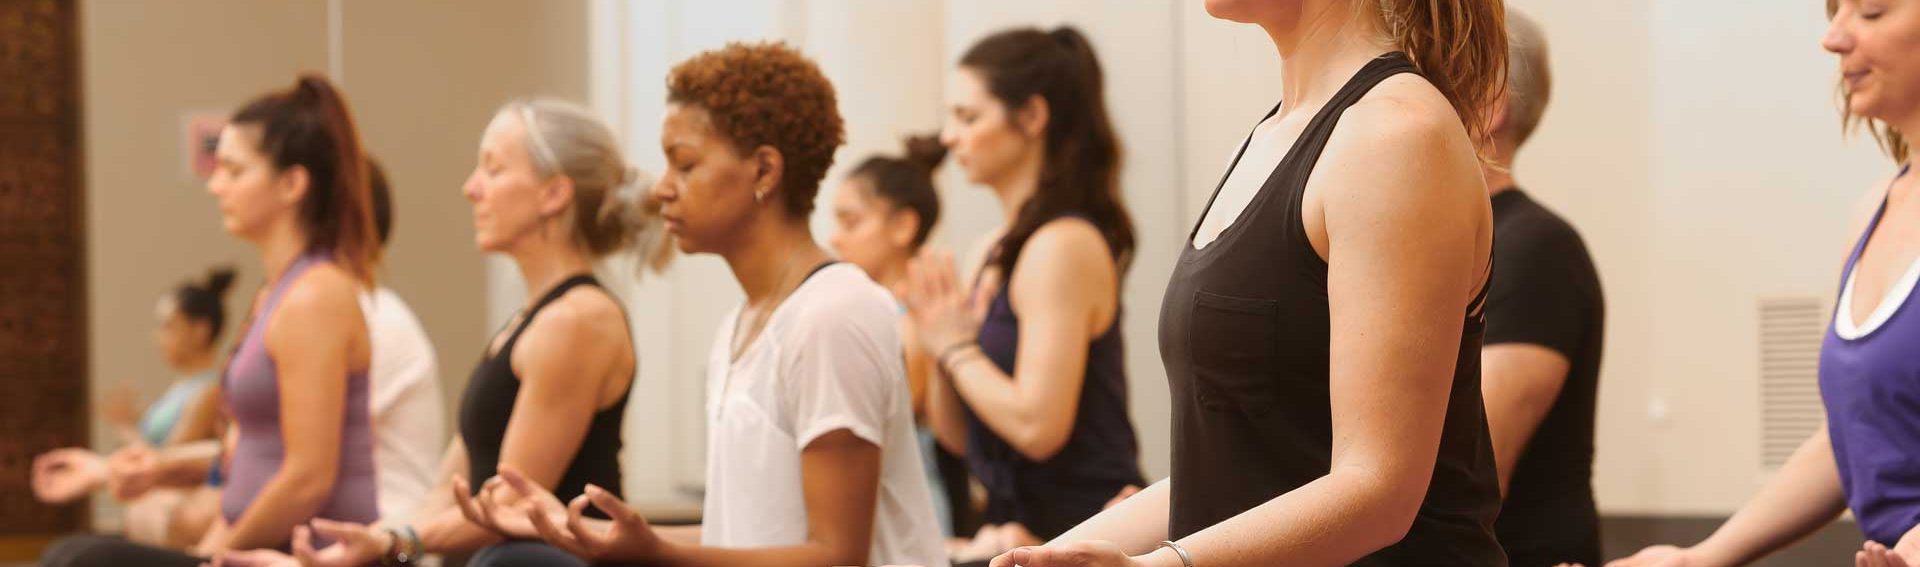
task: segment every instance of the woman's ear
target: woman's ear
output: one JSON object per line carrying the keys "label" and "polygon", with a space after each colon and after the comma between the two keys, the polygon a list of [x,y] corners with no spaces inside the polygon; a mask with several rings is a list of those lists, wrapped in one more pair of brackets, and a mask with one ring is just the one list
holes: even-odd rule
{"label": "woman's ear", "polygon": [[885,229],[887,238],[892,245],[904,249],[910,249],[914,244],[913,240],[918,233],[922,221],[917,211],[903,207],[888,215]]}
{"label": "woman's ear", "polygon": [[275,182],[275,191],[283,203],[292,206],[297,206],[311,190],[311,174],[303,165],[294,165],[277,174]]}
{"label": "woman's ear", "polygon": [[574,203],[575,187],[573,180],[568,175],[555,175],[543,183],[540,201],[540,211],[543,218],[551,218],[561,214]]}
{"label": "woman's ear", "polygon": [[1014,114],[1015,123],[1019,130],[1029,137],[1036,138],[1043,135],[1050,121],[1050,109],[1046,100],[1037,94],[1031,96]]}
{"label": "woman's ear", "polygon": [[756,201],[763,202],[774,198],[779,191],[780,182],[784,173],[784,158],[779,150],[771,146],[762,145],[756,148],[751,157],[755,168],[753,185]]}

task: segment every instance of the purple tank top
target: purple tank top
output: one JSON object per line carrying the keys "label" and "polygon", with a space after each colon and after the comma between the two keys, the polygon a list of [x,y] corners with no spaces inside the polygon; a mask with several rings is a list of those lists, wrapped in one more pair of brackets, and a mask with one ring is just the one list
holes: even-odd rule
{"label": "purple tank top", "polygon": [[[1890,296],[1881,301],[1900,303],[1889,319],[1864,335],[1851,339],[1840,337],[1831,321],[1820,354],[1819,381],[1836,462],[1848,504],[1867,538],[1891,546],[1920,521],[1920,356],[1914,352],[1920,345],[1920,315],[1915,298]],[[1850,255],[1842,275],[1842,291],[1867,243],[1885,212],[1885,200]],[[1840,311],[1836,317],[1853,317],[1852,312]],[[1853,301],[1872,301],[1877,298],[1854,297]]]}
{"label": "purple tank top", "polygon": [[[310,253],[295,260],[279,277],[248,323],[246,333],[234,351],[222,380],[224,408],[239,431],[222,495],[222,512],[229,523],[237,520],[280,469],[285,456],[281,427],[280,395],[276,367],[266,348],[265,333],[288,286],[315,265],[329,260]],[[364,370],[345,375],[347,390],[337,477],[333,489],[314,517],[368,524],[378,519],[367,375]]]}

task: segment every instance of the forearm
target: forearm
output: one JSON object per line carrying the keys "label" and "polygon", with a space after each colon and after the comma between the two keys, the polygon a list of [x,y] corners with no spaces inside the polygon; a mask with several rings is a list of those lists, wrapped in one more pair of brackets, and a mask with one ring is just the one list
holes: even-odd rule
{"label": "forearm", "polygon": [[968,441],[962,403],[948,378],[936,374],[929,384],[928,399],[928,411],[929,423],[939,444],[949,452],[955,455],[966,455]]}
{"label": "forearm", "polygon": [[1129,554],[1138,555],[1153,551],[1159,542],[1168,539],[1170,480],[1163,480],[1155,483],[1111,508],[1101,512],[1051,541],[1047,545],[1059,545],[1083,541],[1107,541],[1115,544]]}
{"label": "forearm", "polygon": [[1348,565],[1402,539],[1414,516],[1383,486],[1390,481],[1375,474],[1355,470],[1337,471],[1179,541],[1193,555],[1195,563],[1219,567],[1283,565],[1308,567]]}
{"label": "forearm", "polygon": [[169,487],[191,487],[206,483],[219,455],[219,443],[215,441],[198,441],[169,447],[163,454],[161,461],[155,466],[155,485]]}
{"label": "forearm", "polygon": [[1759,559],[1804,537],[1836,519],[1845,509],[1845,501],[1824,429],[1792,455],[1789,460],[1755,497],[1709,537],[1694,547],[1691,552],[1706,565],[1743,565]]}
{"label": "forearm", "polygon": [[467,521],[457,507],[438,512],[431,516],[422,516],[429,519],[415,525],[422,547],[429,553],[455,554],[471,552],[504,540],[500,535]]}
{"label": "forearm", "polygon": [[294,527],[307,521],[317,514],[334,486],[334,475],[321,471],[303,471],[290,466],[283,466],[282,470],[272,478],[246,507],[245,512],[233,523],[226,548],[236,550],[276,547],[288,541]]}
{"label": "forearm", "polygon": [[668,542],[681,545],[699,545],[701,538],[701,525],[688,525],[686,526],[664,526],[654,528],[656,535]]}
{"label": "forearm", "polygon": [[[1034,453],[1025,449],[1033,446],[1039,437],[1044,424],[1040,416],[1042,401],[1022,391],[1017,380],[1002,371],[977,349],[953,355],[951,363],[944,365],[952,371],[951,380],[959,397],[989,429],[1025,453]],[[1035,454],[1028,457],[1040,460]],[[1075,400],[1064,400],[1070,404]]]}

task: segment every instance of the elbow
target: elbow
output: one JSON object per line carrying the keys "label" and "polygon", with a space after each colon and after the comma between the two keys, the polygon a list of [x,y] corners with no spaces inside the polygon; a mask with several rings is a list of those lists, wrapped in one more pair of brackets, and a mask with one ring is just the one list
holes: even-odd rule
{"label": "elbow", "polygon": [[1420,501],[1416,500],[1410,505],[1397,502],[1382,506],[1382,510],[1378,512],[1379,521],[1373,523],[1376,527],[1374,531],[1376,549],[1382,549],[1396,544],[1403,540],[1411,530],[1418,514]]}
{"label": "elbow", "polygon": [[1374,550],[1383,549],[1398,543],[1404,539],[1411,530],[1425,501],[1431,473],[1424,475],[1394,475],[1402,478],[1376,477],[1361,487],[1364,515],[1368,518],[1361,524],[1368,527],[1364,530],[1368,548]]}
{"label": "elbow", "polygon": [[817,538],[813,541],[824,550],[823,556],[826,565],[867,565],[869,550],[865,541],[840,540],[830,540]]}
{"label": "elbow", "polygon": [[1069,437],[1069,431],[1043,431],[1044,428],[1031,428],[1015,439],[1010,439],[1010,445],[1026,459],[1036,462],[1045,462],[1055,457],[1064,449]]}
{"label": "elbow", "polygon": [[306,466],[285,466],[282,472],[284,480],[288,487],[288,494],[294,503],[304,507],[309,506],[318,507],[332,494],[339,476],[337,466],[304,465]]}

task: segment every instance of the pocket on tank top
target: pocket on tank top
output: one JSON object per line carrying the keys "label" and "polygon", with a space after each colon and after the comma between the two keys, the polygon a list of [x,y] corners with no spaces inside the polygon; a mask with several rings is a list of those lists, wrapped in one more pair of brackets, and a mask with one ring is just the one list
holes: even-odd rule
{"label": "pocket on tank top", "polygon": [[1238,408],[1256,416],[1272,406],[1277,392],[1273,370],[1280,361],[1277,351],[1280,339],[1279,305],[1277,300],[1239,297],[1196,289],[1193,303],[1187,340],[1201,405],[1215,410]]}

